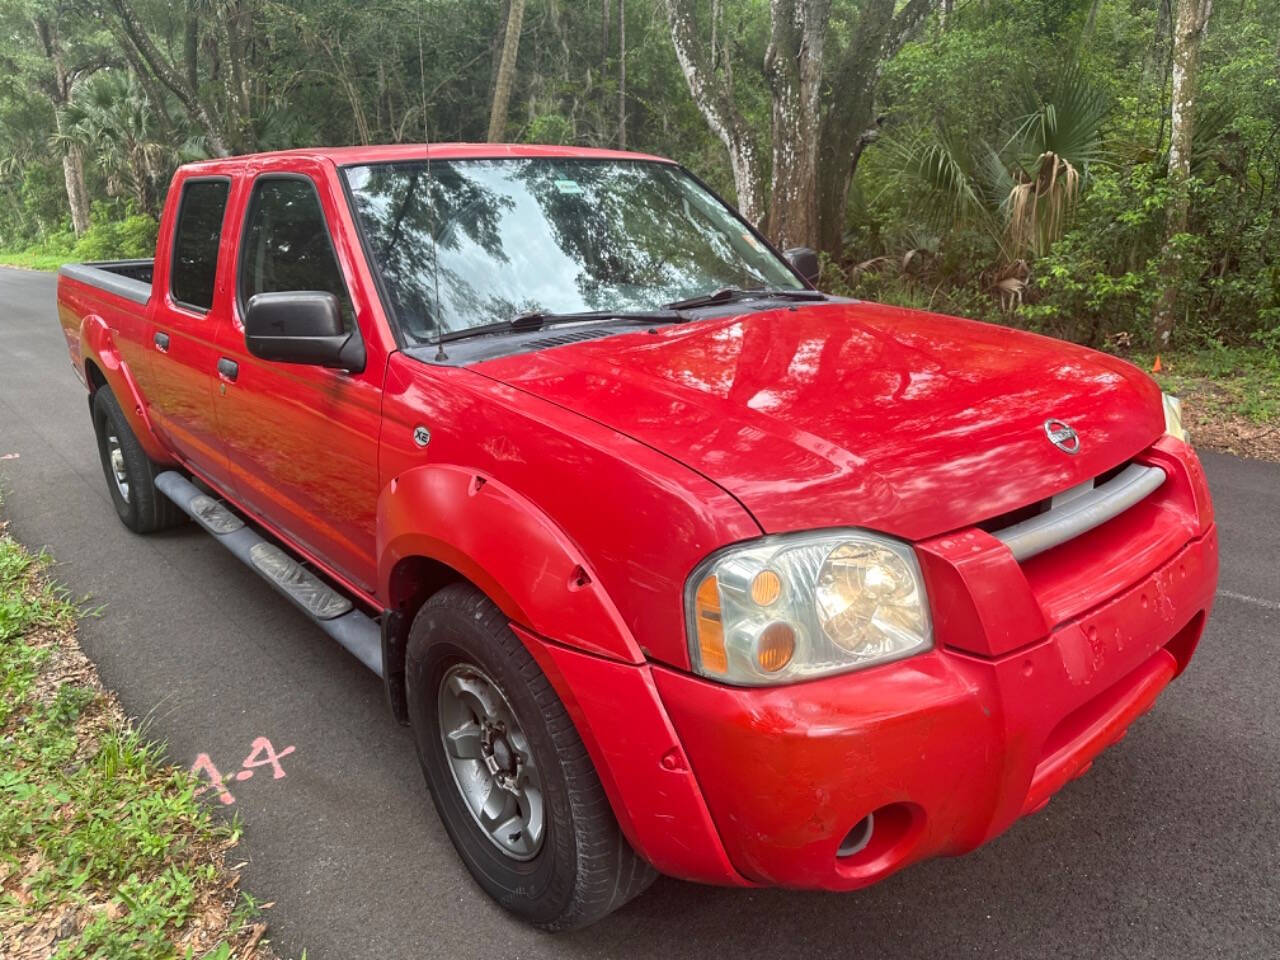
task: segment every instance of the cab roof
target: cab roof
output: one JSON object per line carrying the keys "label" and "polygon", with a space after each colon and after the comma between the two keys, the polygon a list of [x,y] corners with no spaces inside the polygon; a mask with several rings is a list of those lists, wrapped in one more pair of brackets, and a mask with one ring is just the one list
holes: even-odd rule
{"label": "cab roof", "polygon": [[214,168],[224,170],[245,164],[293,157],[327,161],[339,166],[357,164],[436,159],[557,158],[637,160],[672,163],[669,159],[643,153],[571,146],[448,142],[448,143],[326,147],[309,147],[212,159],[184,165],[185,169],[200,170]]}

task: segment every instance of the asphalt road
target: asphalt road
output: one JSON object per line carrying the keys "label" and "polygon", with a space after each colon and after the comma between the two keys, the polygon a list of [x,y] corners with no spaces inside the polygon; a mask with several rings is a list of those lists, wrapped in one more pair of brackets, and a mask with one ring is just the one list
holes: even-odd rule
{"label": "asphalt road", "polygon": [[131,715],[146,718],[152,735],[167,741],[173,761],[191,766],[202,753],[224,774],[238,770],[259,737],[269,740],[285,776],[259,765],[251,778],[226,784],[244,824],[245,887],[270,902],[270,934],[281,953],[319,960],[545,957],[728,958],[923,957],[1280,957],[1280,465],[1206,454],[1204,459],[1217,502],[1223,561],[1220,597],[1195,663],[1123,740],[1041,811],[973,855],[918,865],[867,891],[846,895],[714,889],[663,879],[645,896],[590,930],[554,938],[525,928],[485,899],[458,861],[430,805],[407,732],[384,709],[380,682],[196,527],[141,539],[125,530],[113,513],[95,450],[83,389],[73,376],[55,316],[53,276],[0,269],[0,470],[9,529],[22,543],[51,549],[60,581],[106,608],[80,627],[83,646]]}

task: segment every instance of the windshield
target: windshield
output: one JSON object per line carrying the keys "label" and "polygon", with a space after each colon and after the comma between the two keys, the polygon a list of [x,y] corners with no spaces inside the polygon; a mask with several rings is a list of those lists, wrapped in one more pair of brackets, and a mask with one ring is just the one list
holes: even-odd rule
{"label": "windshield", "polygon": [[444,333],[511,319],[528,312],[641,311],[727,287],[803,289],[803,285],[735,214],[676,166],[657,162],[529,158],[431,161],[429,179],[425,161],[349,167],[345,171],[357,219],[392,311],[407,337],[420,343]]}

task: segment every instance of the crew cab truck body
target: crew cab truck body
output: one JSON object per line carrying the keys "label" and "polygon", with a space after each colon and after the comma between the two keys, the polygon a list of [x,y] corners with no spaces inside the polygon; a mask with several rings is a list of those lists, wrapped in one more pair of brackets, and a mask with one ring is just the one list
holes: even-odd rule
{"label": "crew cab truck body", "polygon": [[462,857],[485,890],[526,919],[553,930],[589,923],[643,890],[656,871],[704,883],[853,890],[926,857],[967,852],[1042,806],[1144,713],[1193,655],[1216,590],[1217,540],[1206,479],[1180,425],[1177,404],[1129,364],[1073,345],[975,322],[824,296],[765,240],[680,167],[655,157],[568,148],[443,145],[298,151],[212,161],[180,168],[170,190],[154,261],[64,267],[57,304],[73,367],[86,385],[106,478],[121,519],[140,533],[192,516],[383,677],[392,710],[412,726],[434,802]]}

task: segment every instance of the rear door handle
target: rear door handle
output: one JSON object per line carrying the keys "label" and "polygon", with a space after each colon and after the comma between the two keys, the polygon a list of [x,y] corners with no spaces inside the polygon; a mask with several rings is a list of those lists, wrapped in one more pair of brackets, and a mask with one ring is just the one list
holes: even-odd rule
{"label": "rear door handle", "polygon": [[170,344],[170,336],[166,333],[160,332],[156,332],[153,337],[156,348],[162,352],[167,352]]}
{"label": "rear door handle", "polygon": [[234,361],[224,357],[218,359],[217,369],[220,376],[226,380],[234,382],[238,375],[238,364]]}

